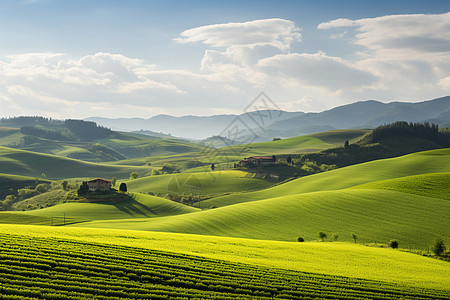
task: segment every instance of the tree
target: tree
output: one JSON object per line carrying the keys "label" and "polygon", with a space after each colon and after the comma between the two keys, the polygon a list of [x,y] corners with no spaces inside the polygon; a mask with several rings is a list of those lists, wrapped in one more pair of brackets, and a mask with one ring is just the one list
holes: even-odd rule
{"label": "tree", "polygon": [[140,176],[139,173],[135,172],[131,172],[133,173],[130,173],[130,179],[136,179]]}
{"label": "tree", "polygon": [[215,165],[213,162],[211,165],[211,170],[214,171],[215,169]]}
{"label": "tree", "polygon": [[152,169],[151,175],[153,176],[157,175],[161,175],[161,172],[160,171],[156,169]]}
{"label": "tree", "polygon": [[349,142],[347,139],[344,144],[344,148],[347,149],[349,148]]}
{"label": "tree", "polygon": [[42,184],[38,184],[35,189],[37,191],[40,193],[44,193],[48,191],[50,187],[50,185],[49,184],[41,183]]}
{"label": "tree", "polygon": [[338,234],[334,234],[336,233],[332,234],[332,238],[336,241],[337,241],[339,237]]}
{"label": "tree", "polygon": [[389,247],[393,249],[397,249],[398,247],[398,241],[394,240],[391,240],[389,243]]}
{"label": "tree", "polygon": [[442,239],[438,238],[434,240],[432,246],[431,245],[431,250],[434,254],[438,256],[444,253],[446,249],[446,247]]}
{"label": "tree", "polygon": [[304,238],[300,237],[298,237],[297,240],[299,242],[304,242]]}
{"label": "tree", "polygon": [[287,164],[291,164],[292,163],[292,159],[289,155],[286,160]]}
{"label": "tree", "polygon": [[86,181],[83,181],[78,190],[77,191],[78,196],[80,196],[85,195],[89,193],[89,187]]}
{"label": "tree", "polygon": [[355,244],[356,244],[358,237],[355,233],[352,232],[351,235],[354,240]]}
{"label": "tree", "polygon": [[123,192],[127,192],[127,186],[126,184],[122,182],[119,187],[119,191]]}
{"label": "tree", "polygon": [[322,232],[319,232],[318,235],[319,237],[322,241],[323,242],[327,237],[326,233]]}
{"label": "tree", "polygon": [[111,183],[113,187],[115,187],[117,179],[115,178],[117,177],[113,177]]}
{"label": "tree", "polygon": [[46,174],[44,173],[42,173],[41,176],[41,178],[46,178]]}
{"label": "tree", "polygon": [[68,182],[65,180],[64,179],[61,183],[61,185],[64,191],[65,190],[66,190],[68,186]]}

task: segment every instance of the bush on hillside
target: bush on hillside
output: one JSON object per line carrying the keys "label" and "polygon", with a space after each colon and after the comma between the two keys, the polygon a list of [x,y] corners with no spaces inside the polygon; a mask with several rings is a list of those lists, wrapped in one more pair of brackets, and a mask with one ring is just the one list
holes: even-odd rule
{"label": "bush on hillside", "polygon": [[391,240],[389,243],[389,247],[393,249],[397,249],[398,247],[398,241],[394,240]]}
{"label": "bush on hillside", "polygon": [[442,239],[438,238],[434,240],[432,246],[431,245],[431,250],[435,255],[439,256],[443,254],[445,252],[446,248],[446,247]]}
{"label": "bush on hillside", "polygon": [[298,237],[297,240],[299,242],[304,242],[304,238],[300,237]]}

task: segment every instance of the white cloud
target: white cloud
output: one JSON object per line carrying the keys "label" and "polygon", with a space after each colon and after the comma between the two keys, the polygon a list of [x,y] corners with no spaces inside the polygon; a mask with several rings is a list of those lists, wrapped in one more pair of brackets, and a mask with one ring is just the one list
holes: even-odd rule
{"label": "white cloud", "polygon": [[330,21],[321,23],[316,27],[319,29],[327,29],[345,27],[349,27],[356,26],[356,22],[352,20],[344,18],[339,18],[341,19],[337,19]]}
{"label": "white cloud", "polygon": [[258,20],[241,23],[236,23],[218,24],[199,27],[187,30],[181,33],[181,37],[174,40],[181,43],[200,42],[215,47],[228,47],[238,45],[269,45],[284,50],[289,49],[294,41],[301,41],[301,36],[300,29],[292,21],[281,19],[266,19],[264,20]]}
{"label": "white cloud", "polygon": [[289,77],[299,81],[307,85],[311,85],[324,88],[332,92],[348,89],[352,90],[370,86],[376,82],[376,76],[349,63],[340,58],[328,56],[323,52],[320,51],[314,54],[298,53],[278,55],[264,59],[259,62],[259,66],[274,72],[274,76],[280,75]]}
{"label": "white cloud", "polygon": [[94,115],[147,117],[156,113],[205,114],[216,112],[236,111],[243,108],[246,101],[250,101],[263,89],[283,108],[315,111],[362,99],[399,100],[415,100],[428,99],[450,93],[450,13],[438,15],[400,15],[356,20],[340,19],[319,24],[318,29],[352,28],[340,33],[332,32],[331,39],[344,36],[352,42],[348,51],[356,51],[352,57],[347,51],[345,58],[328,55],[321,51],[312,54],[293,51],[293,43],[301,41],[300,29],[291,20],[271,19],[237,23],[217,24],[190,29],[180,33],[178,47],[185,43],[198,42],[210,46],[205,52],[197,70],[177,69],[162,69],[141,59],[131,58],[121,54],[97,53],[76,58],[63,53],[34,53],[8,56],[0,59],[0,103],[3,115],[8,115],[12,112],[47,115],[46,111],[53,112],[54,116],[83,117]]}

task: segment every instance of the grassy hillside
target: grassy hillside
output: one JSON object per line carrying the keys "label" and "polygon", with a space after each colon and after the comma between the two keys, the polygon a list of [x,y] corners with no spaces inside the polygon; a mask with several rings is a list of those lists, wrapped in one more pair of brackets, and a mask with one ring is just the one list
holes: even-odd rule
{"label": "grassy hillside", "polygon": [[[2,234],[23,236],[27,242],[28,251],[33,249],[37,238],[42,247],[42,239],[46,240],[44,244],[64,239],[64,243],[59,243],[52,248],[59,249],[67,245],[73,248],[70,252],[76,252],[79,246],[67,240],[75,240],[85,244],[86,251],[90,251],[90,244],[100,241],[109,245],[98,252],[113,251],[119,246],[142,248],[139,250],[126,250],[128,257],[145,249],[174,252],[184,254],[224,260],[236,263],[243,263],[273,268],[284,268],[284,274],[290,274],[288,270],[320,274],[323,281],[329,275],[380,281],[379,284],[395,284],[397,289],[405,287],[435,288],[441,290],[434,297],[438,295],[448,297],[450,282],[450,270],[447,262],[437,260],[395,250],[343,243],[293,243],[262,240],[254,240],[168,233],[130,231],[122,230],[110,230],[86,228],[9,225],[2,225]],[[248,275],[250,271],[243,265],[233,265],[231,269]],[[182,266],[176,255],[171,254],[172,265]],[[201,265],[209,259],[203,259],[190,266]],[[152,260],[153,254],[147,253],[145,261]],[[113,253],[111,257],[120,259],[121,255]],[[305,273],[296,273],[297,276],[303,277]],[[158,264],[157,270],[166,264]],[[386,290],[388,286],[383,286],[381,290]],[[281,281],[284,275],[277,278]],[[61,255],[67,251],[59,251]],[[222,266],[228,264],[221,261]],[[259,274],[267,274],[261,270]],[[321,289],[326,285],[321,284]],[[160,252],[160,256],[166,255]],[[223,269],[217,266],[217,270]],[[191,280],[196,277],[190,276]],[[184,269],[183,274],[188,270]],[[11,245],[15,243],[6,243]]]}
{"label": "grassy hillside", "polygon": [[252,178],[252,174],[241,171],[218,171],[214,172],[208,171],[209,172],[169,174],[145,177],[126,181],[129,191],[149,193],[148,192],[167,194],[165,193],[184,194],[197,194],[199,193],[204,196],[209,195],[217,195],[221,194],[264,189],[274,184],[262,179],[256,179]]}
{"label": "grassy hillside", "polygon": [[399,240],[400,247],[426,249],[434,238],[441,235],[446,241],[450,241],[450,229],[448,225],[448,211],[450,211],[450,201],[381,189],[347,189],[338,191],[330,191],[300,194],[244,203],[185,215],[148,220],[140,219],[121,221],[97,221],[75,225],[80,226],[172,232],[277,240],[294,241],[300,236],[307,241],[316,241],[318,232],[322,231],[330,235],[334,233],[339,235],[339,240],[352,242],[351,231],[358,235],[360,242],[386,244],[392,239]]}
{"label": "grassy hillside", "polygon": [[87,141],[81,141],[74,137],[61,140],[24,134],[19,128],[0,127],[0,146],[5,146],[30,151],[61,156],[95,162],[121,160],[130,158],[150,156],[173,155],[188,152],[197,151],[201,151],[203,147],[195,143],[180,139],[169,137],[153,137],[136,133],[111,132],[111,136]]}
{"label": "grassy hillside", "polygon": [[36,177],[40,177],[42,173],[45,173],[47,178],[52,179],[58,179],[80,177],[101,177],[110,178],[114,177],[121,178],[128,178],[131,172],[136,171],[145,174],[152,170],[150,167],[127,166],[112,166],[86,162],[78,160],[61,157],[53,155],[43,154],[27,151],[3,147],[0,147],[0,169],[10,174],[29,176]]}
{"label": "grassy hillside", "polygon": [[[84,220],[105,220],[118,219],[141,218],[149,218],[183,214],[199,211],[198,209],[180,204],[169,200],[153,196],[132,193],[127,197],[118,201],[108,201],[107,199],[96,203],[66,203],[46,208],[31,211],[19,212],[25,215],[41,217],[60,217],[65,214],[68,218]],[[0,213],[0,224],[2,221],[2,213]]]}
{"label": "grassy hillside", "polygon": [[[16,175],[4,174],[0,173],[0,200],[5,198],[4,197],[8,194],[10,189],[15,190],[28,186],[35,186],[40,183],[50,183],[50,181],[41,178],[37,179],[36,177],[22,176]],[[9,171],[7,168],[1,168],[5,171]],[[0,159],[0,166],[1,164],[1,157]]]}
{"label": "grassy hillside", "polygon": [[424,174],[420,175],[403,177],[389,180],[383,180],[360,185],[353,187],[356,189],[383,189],[395,191],[441,199],[450,200],[450,173],[433,173],[429,174]]}
{"label": "grassy hillside", "polygon": [[207,207],[214,205],[218,207],[243,202],[259,200],[289,195],[319,191],[337,190],[375,181],[422,174],[440,172],[450,172],[450,149],[435,150],[420,152],[395,158],[379,160],[351,166],[300,178],[275,187],[260,191],[220,197],[205,201],[204,205]]}

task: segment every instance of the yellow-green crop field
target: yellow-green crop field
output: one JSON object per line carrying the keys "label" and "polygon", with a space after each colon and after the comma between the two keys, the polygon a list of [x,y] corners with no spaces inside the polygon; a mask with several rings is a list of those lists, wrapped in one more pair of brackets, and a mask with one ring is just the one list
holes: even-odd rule
{"label": "yellow-green crop field", "polygon": [[[447,262],[387,248],[377,248],[345,243],[303,243],[268,241],[167,233],[96,229],[90,228],[85,229],[62,227],[50,227],[27,225],[3,225],[1,235],[3,248],[16,243],[8,242],[8,239],[18,240],[34,252],[45,254],[46,243],[53,243],[66,246],[53,247],[59,256],[74,254],[80,252],[91,260],[88,253],[91,244],[103,250],[91,255],[102,255],[118,246],[131,247],[139,250],[125,249],[126,254],[120,254],[127,258],[144,249],[162,251],[166,256],[174,253],[205,258],[217,260],[222,266],[230,263],[239,264],[239,268],[234,266],[236,272],[247,274],[245,267],[276,269],[283,274],[292,274],[297,279],[305,274],[327,278],[346,277],[347,282],[358,281],[376,281],[378,291],[388,291],[391,287],[410,292],[420,288],[421,292],[434,294],[431,298],[440,296],[444,298],[449,296],[450,276],[450,267]],[[179,276],[192,281],[194,278],[180,272]],[[146,263],[147,257],[135,260],[141,264]],[[78,250],[74,249],[72,244],[82,243]],[[257,277],[262,275],[249,273]],[[171,265],[178,265],[175,260]],[[66,266],[70,271],[74,268]],[[78,269],[82,265],[79,261]]]}

